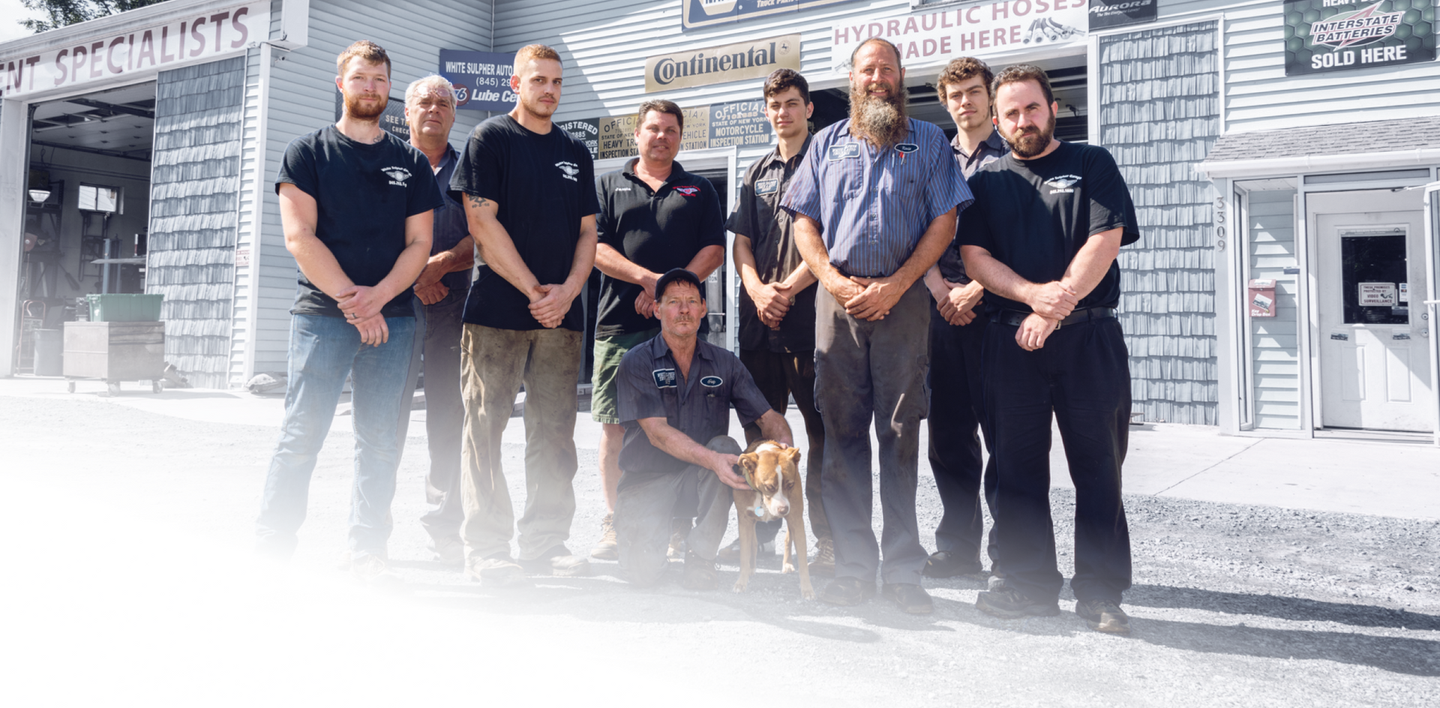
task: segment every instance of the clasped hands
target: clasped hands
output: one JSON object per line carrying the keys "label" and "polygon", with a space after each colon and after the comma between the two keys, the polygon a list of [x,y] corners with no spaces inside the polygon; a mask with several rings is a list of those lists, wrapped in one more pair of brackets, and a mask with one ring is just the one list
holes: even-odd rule
{"label": "clasped hands", "polygon": [[1058,329],[1061,321],[1073,312],[1079,301],[1079,294],[1073,287],[1061,281],[1054,281],[1047,283],[1030,285],[1027,289],[1025,301],[1031,306],[1032,313],[1023,320],[1017,331],[1016,342],[1024,351],[1034,351],[1040,349],[1051,334]]}

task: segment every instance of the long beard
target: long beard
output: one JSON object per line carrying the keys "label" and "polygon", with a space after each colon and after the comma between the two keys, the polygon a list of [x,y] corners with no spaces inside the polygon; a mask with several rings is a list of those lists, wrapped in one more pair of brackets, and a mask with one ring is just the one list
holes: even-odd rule
{"label": "long beard", "polygon": [[1055,117],[1052,113],[1044,127],[1023,132],[1010,136],[1004,136],[1011,145],[1012,151],[1020,158],[1027,159],[1039,156],[1049,145],[1053,138],[1056,121]]}
{"label": "long beard", "polygon": [[870,142],[877,147],[887,147],[896,143],[908,133],[908,116],[906,108],[907,88],[900,83],[897,91],[886,97],[873,96],[865,92],[865,88],[852,85],[850,95],[850,116],[852,132]]}
{"label": "long beard", "polygon": [[362,104],[359,95],[353,96],[344,94],[345,113],[353,119],[364,121],[376,121],[383,113],[388,103],[388,96],[380,95],[380,100],[368,106]]}

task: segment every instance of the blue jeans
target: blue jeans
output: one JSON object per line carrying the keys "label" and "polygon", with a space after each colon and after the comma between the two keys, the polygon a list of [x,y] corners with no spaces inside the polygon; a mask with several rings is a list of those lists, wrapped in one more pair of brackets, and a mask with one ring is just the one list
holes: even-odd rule
{"label": "blue jeans", "polygon": [[296,534],[306,515],[309,482],[320,450],[329,431],[348,374],[352,374],[352,396],[356,447],[349,543],[352,559],[369,553],[384,556],[391,529],[390,507],[395,491],[399,454],[396,438],[398,417],[402,404],[416,324],[415,318],[386,317],[389,340],[378,347],[361,344],[359,331],[342,318],[310,315],[292,315],[284,423],[267,475],[257,527],[257,548],[264,553],[288,558],[297,543]]}

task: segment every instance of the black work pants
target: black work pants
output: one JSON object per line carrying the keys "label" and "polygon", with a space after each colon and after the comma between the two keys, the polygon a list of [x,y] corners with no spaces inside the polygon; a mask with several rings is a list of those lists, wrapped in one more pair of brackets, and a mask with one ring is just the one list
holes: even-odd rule
{"label": "black work pants", "polygon": [[[821,481],[824,458],[824,424],[815,405],[814,391],[815,375],[813,350],[800,353],[779,353],[766,350],[741,349],[739,357],[772,409],[784,416],[788,407],[788,398],[793,396],[804,421],[809,444],[804,470],[805,499],[811,532],[819,539],[829,538],[830,532],[821,497]],[[774,539],[784,519],[756,523],[757,543],[767,543]],[[744,427],[747,445],[762,438],[758,421]]]}
{"label": "black work pants", "polygon": [[[986,502],[994,516],[996,485],[993,454],[988,464],[983,461],[979,430],[987,426],[983,422],[981,355],[983,340],[989,321],[983,315],[964,326],[950,325],[932,306],[929,337],[930,351],[929,385],[931,390],[928,421],[929,439],[928,456],[943,509],[942,519],[935,532],[937,550],[952,553],[967,561],[979,562],[984,520],[980,499],[982,483]],[[998,552],[992,527],[988,551],[993,565]]]}
{"label": "black work pants", "polygon": [[1057,599],[1064,581],[1058,569],[1051,511],[1049,458],[1052,415],[1059,427],[1076,496],[1075,570],[1070,586],[1078,600],[1119,602],[1131,583],[1131,557],[1129,535],[1121,495],[1121,470],[1127,448],[1131,400],[1128,354],[1118,320],[1105,319],[1063,327],[1052,333],[1041,349],[1027,353],[1015,342],[1016,327],[993,322],[988,326],[982,353],[985,413],[991,428],[998,486],[995,509],[1001,533],[997,539],[1007,583],[1034,601],[1045,602]]}

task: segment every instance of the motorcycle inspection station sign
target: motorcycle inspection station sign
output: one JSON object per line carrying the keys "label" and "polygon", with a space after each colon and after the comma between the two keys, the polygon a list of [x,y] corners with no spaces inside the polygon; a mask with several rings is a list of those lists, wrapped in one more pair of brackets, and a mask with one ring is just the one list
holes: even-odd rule
{"label": "motorcycle inspection station sign", "polygon": [[1430,61],[1436,59],[1436,30],[1434,0],[1285,0],[1285,74],[1290,76]]}

